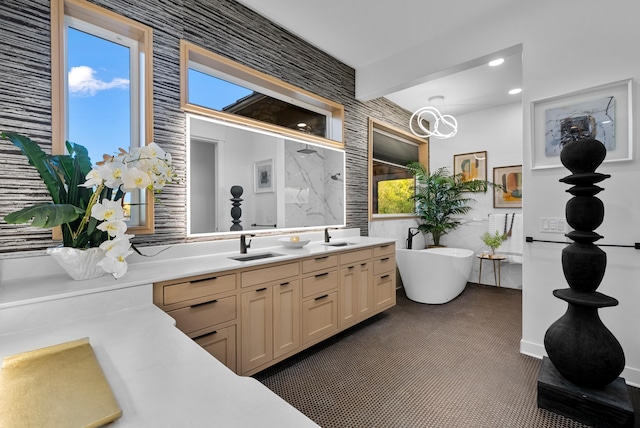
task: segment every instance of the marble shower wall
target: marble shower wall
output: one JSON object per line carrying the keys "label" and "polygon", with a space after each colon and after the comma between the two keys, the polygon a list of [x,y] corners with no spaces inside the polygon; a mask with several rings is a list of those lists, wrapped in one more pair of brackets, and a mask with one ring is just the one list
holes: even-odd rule
{"label": "marble shower wall", "polygon": [[[285,228],[344,224],[344,203],[342,154],[337,151],[289,142],[285,147]],[[315,150],[311,153],[304,153],[299,150]],[[333,175],[337,179],[331,179]]]}

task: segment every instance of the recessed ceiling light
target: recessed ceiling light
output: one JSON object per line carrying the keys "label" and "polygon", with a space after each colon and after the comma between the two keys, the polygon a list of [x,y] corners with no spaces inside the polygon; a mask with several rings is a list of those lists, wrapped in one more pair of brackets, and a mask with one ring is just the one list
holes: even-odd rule
{"label": "recessed ceiling light", "polygon": [[504,63],[504,58],[500,58],[493,60],[488,63],[489,66],[493,66],[491,67],[502,65],[500,64]]}
{"label": "recessed ceiling light", "polygon": [[300,123],[299,124],[298,122],[297,127],[301,128],[305,128],[307,125],[306,123],[302,122]]}
{"label": "recessed ceiling light", "polygon": [[522,92],[522,89],[520,88],[515,88],[513,89],[508,91],[509,94],[512,95],[518,94]]}

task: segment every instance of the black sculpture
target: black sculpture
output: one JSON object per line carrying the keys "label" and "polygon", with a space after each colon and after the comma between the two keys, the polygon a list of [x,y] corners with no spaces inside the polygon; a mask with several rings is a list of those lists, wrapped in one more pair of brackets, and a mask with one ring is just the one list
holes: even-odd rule
{"label": "black sculpture", "polygon": [[593,231],[602,224],[604,216],[604,204],[595,195],[605,189],[595,185],[611,176],[595,172],[606,156],[606,150],[602,142],[592,139],[568,142],[561,151],[561,162],[572,174],[559,180],[574,186],[567,190],[573,197],[567,202],[565,214],[567,222],[574,230],[565,235],[574,241],[562,251],[562,266],[565,278],[570,288],[553,291],[554,296],[567,302],[568,306],[566,313],[548,328],[543,342],[549,358],[543,360],[538,383],[538,406],[595,426],[626,426],[633,417],[633,411],[624,380],[618,377],[624,368],[625,360],[623,349],[618,341],[602,322],[598,314],[598,309],[618,305],[617,300],[596,291],[604,276],[607,260],[606,253],[594,244],[601,236]]}
{"label": "black sculpture", "polygon": [[231,226],[230,231],[240,231],[244,228],[240,225],[241,221],[240,218],[242,214],[242,211],[240,207],[243,200],[239,197],[243,195],[243,186],[235,185],[231,187],[230,191],[233,197],[230,201],[232,201],[232,206],[230,214],[233,220],[232,221],[233,225]]}

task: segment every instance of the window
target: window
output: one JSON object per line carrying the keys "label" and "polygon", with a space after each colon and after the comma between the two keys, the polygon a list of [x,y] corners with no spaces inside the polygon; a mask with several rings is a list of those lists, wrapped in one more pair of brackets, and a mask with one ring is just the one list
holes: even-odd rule
{"label": "window", "polygon": [[[52,105],[53,153],[64,153],[66,140],[86,146],[93,163],[102,160],[102,154],[117,154],[119,148],[127,149],[149,143],[153,138],[152,107],[152,33],[151,28],[84,1],[74,0],[52,0]],[[127,193],[125,204],[129,216],[128,223],[132,233],[153,233],[153,197],[146,191]]]}
{"label": "window", "polygon": [[299,138],[304,138],[324,144],[341,147],[343,139],[343,131],[342,126],[344,111],[342,106],[279,80],[229,60],[185,41],[181,41],[181,83],[182,89],[181,100],[182,108],[187,111],[255,127]]}
{"label": "window", "polygon": [[369,172],[371,193],[369,199],[370,220],[398,217],[414,216],[414,202],[410,199],[413,194],[414,179],[411,173],[405,166],[412,162],[420,162],[428,167],[428,142],[403,131],[377,121],[370,119],[369,124]]}

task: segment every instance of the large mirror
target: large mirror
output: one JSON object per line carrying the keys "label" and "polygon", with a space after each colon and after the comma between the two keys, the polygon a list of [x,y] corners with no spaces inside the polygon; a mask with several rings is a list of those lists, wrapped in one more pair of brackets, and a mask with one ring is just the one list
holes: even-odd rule
{"label": "large mirror", "polygon": [[321,146],[273,133],[199,116],[187,115],[188,171],[188,214],[187,235],[219,234],[264,231],[281,231],[323,227],[340,227],[345,225],[345,160],[344,151],[336,148]]}

